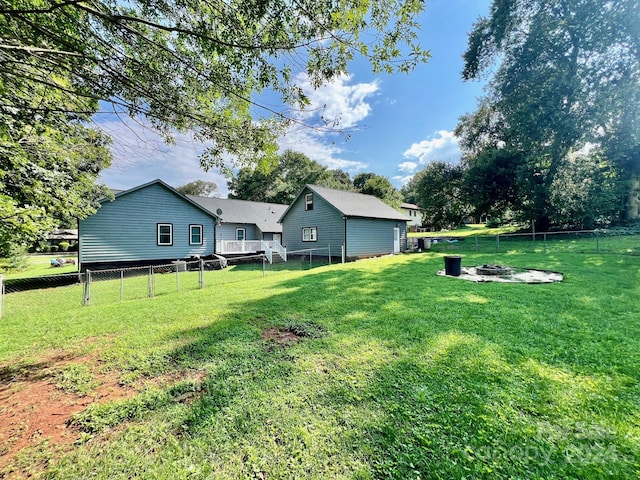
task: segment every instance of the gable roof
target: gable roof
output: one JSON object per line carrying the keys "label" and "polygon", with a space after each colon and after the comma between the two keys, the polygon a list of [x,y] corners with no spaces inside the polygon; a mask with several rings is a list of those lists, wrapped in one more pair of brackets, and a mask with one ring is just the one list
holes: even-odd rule
{"label": "gable roof", "polygon": [[375,196],[358,193],[326,188],[321,186],[307,184],[292,203],[282,215],[280,221],[284,218],[292,206],[307,189],[317,194],[339,211],[343,216],[350,217],[385,219],[404,221],[408,220],[406,216],[392,207],[383,202]]}
{"label": "gable roof", "polygon": [[402,208],[410,210],[420,210],[420,208],[418,205],[410,203],[403,203],[401,204],[401,208]]}
{"label": "gable roof", "polygon": [[[196,208],[217,219],[218,217],[215,213],[215,211],[210,211],[186,196],[177,191],[177,190],[159,179],[157,179],[130,189],[122,191],[118,190],[111,190],[114,195],[114,200],[139,190],[141,190],[156,184],[161,186],[188,203],[192,205]],[[104,203],[112,200],[108,198],[102,198],[99,203]]]}
{"label": "gable roof", "polygon": [[282,225],[277,223],[281,216],[287,208],[287,205],[231,199],[222,199],[218,198],[194,196],[188,195],[189,198],[203,207],[208,210],[215,213],[218,209],[222,210],[220,218],[223,223],[254,224],[263,232],[279,233],[282,232]]}

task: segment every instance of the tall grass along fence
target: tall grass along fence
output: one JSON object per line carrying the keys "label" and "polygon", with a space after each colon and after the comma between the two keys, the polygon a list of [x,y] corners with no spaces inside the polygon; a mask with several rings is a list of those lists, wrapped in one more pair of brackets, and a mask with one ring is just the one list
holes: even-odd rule
{"label": "tall grass along fence", "polygon": [[551,254],[562,253],[607,253],[629,255],[640,255],[640,235],[618,235],[596,230],[553,232],[508,234],[437,237],[412,237],[410,246],[412,250],[420,248],[437,252],[449,253],[454,252],[496,253],[507,253],[511,252]]}

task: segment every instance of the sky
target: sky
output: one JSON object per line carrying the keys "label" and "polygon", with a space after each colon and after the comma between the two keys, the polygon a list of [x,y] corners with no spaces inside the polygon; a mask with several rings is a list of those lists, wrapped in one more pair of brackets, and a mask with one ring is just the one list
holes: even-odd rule
{"label": "sky", "polygon": [[[427,0],[421,19],[420,44],[431,53],[431,59],[408,74],[374,75],[365,60],[355,60],[350,66],[350,73],[317,90],[312,89],[304,74],[295,78],[313,103],[307,115],[316,115],[319,107],[323,108],[322,114],[328,118],[340,117],[340,127],[351,132],[349,137],[340,134],[320,133],[299,127],[290,129],[279,141],[281,151],[289,149],[301,152],[328,168],[345,170],[352,176],[365,171],[388,177],[398,189],[432,160],[459,161],[460,153],[453,131],[461,115],[474,111],[485,86],[479,81],[462,82],[462,57],[467,45],[467,36],[476,20],[489,13],[490,0]],[[177,136],[173,145],[166,145],[155,132],[128,118],[100,121],[99,126],[113,137],[113,161],[110,168],[102,172],[100,180],[113,189],[128,189],[158,178],[176,187],[198,179],[215,182],[220,196],[226,198],[228,191],[225,178],[215,169],[206,172],[200,168],[198,158],[205,146],[193,141],[188,134]]]}

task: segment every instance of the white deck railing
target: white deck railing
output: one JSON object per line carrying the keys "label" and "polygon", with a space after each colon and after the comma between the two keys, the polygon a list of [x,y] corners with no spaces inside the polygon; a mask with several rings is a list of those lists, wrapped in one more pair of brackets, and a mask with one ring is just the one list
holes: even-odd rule
{"label": "white deck railing", "polygon": [[223,255],[228,254],[249,254],[259,252],[264,252],[267,259],[272,263],[274,252],[278,254],[286,261],[287,259],[286,249],[280,245],[280,243],[276,241],[250,240],[239,241],[233,240],[216,240],[216,253]]}

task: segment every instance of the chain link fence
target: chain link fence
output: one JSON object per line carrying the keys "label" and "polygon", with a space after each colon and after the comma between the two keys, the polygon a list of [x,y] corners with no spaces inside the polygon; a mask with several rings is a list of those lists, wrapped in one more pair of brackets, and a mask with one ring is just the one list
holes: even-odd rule
{"label": "chain link fence", "polygon": [[640,255],[640,235],[621,235],[611,234],[605,231],[590,230],[586,231],[554,232],[487,235],[436,237],[423,236],[410,238],[410,250],[427,250],[444,253],[508,253],[512,252],[549,254],[556,253],[605,253],[629,255]]}

